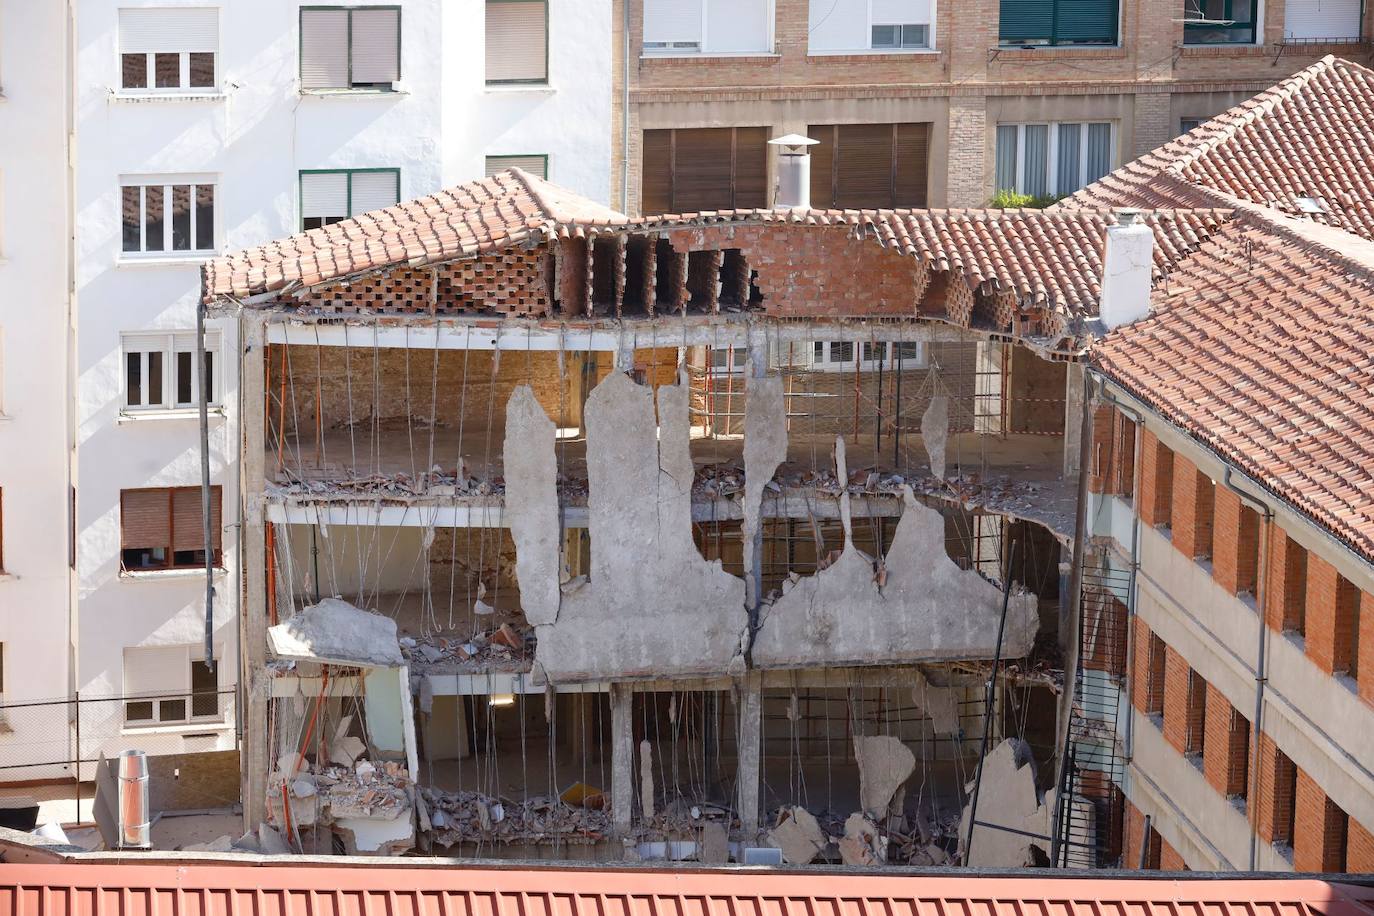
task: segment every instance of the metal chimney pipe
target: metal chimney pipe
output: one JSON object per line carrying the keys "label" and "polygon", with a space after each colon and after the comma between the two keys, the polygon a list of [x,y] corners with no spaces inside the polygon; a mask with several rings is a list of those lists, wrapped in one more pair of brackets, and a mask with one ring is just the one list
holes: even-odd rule
{"label": "metal chimney pipe", "polygon": [[794,133],[767,141],[771,145],[777,147],[779,153],[774,201],[774,209],[810,209],[810,155],[807,148],[820,142]]}
{"label": "metal chimney pipe", "polygon": [[118,757],[118,811],[119,829],[118,840],[120,848],[150,848],[149,770],[146,752],[140,750],[125,750]]}

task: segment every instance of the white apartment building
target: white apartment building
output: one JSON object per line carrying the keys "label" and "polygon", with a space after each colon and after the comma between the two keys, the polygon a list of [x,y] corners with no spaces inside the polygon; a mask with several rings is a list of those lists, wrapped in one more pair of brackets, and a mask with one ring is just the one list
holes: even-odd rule
{"label": "white apartment building", "polygon": [[[195,331],[202,261],[214,254],[324,225],[516,164],[599,200],[610,195],[611,0],[417,0],[341,6],[270,0],[72,0],[68,5],[0,0],[6,136],[43,136],[42,146],[0,144],[5,226],[0,253],[10,258],[0,319],[5,385],[0,436],[26,446],[0,449],[6,545],[0,607],[28,612],[0,616],[6,697],[136,697],[86,705],[81,717],[81,758],[136,747],[165,756],[236,748],[238,668],[237,426],[236,329],[232,322],[207,324],[205,381],[211,404],[208,441],[215,500],[213,668],[205,663],[205,585]],[[66,359],[65,235],[59,202],[66,184],[63,89],[51,61],[64,59],[67,15],[72,25],[73,305],[72,389],[17,382],[60,375]],[[67,468],[75,485],[74,580],[67,573]],[[0,733],[0,757],[37,739]],[[74,449],[69,463],[65,447],[68,404]],[[7,778],[51,775],[24,768]],[[39,24],[54,37],[39,48]],[[55,243],[39,237],[51,219]]]}

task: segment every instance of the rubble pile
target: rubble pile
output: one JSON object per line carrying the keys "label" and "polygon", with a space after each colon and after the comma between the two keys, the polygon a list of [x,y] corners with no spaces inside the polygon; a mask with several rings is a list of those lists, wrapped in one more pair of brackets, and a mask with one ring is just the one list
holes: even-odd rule
{"label": "rubble pile", "polygon": [[448,847],[461,843],[541,843],[556,840],[567,843],[591,844],[608,837],[612,831],[612,819],[608,810],[587,805],[574,806],[552,796],[536,796],[520,802],[469,791],[452,792],[423,786],[419,794],[427,809],[434,844]]}
{"label": "rubble pile", "polygon": [[503,623],[498,627],[466,638],[434,636],[425,638],[402,636],[398,642],[412,674],[471,671],[475,672],[502,671],[520,672],[529,670],[534,655],[535,637],[533,627]]}
{"label": "rubble pile", "polygon": [[[267,797],[269,820],[285,835],[311,827],[327,827],[343,834],[351,852],[402,852],[413,846],[414,834],[415,787],[406,768],[393,760],[376,764],[364,757],[346,763],[351,755],[335,752],[330,764],[315,766],[295,753],[283,757],[268,784]],[[371,831],[383,835],[376,841],[364,836],[367,823],[394,825]]]}

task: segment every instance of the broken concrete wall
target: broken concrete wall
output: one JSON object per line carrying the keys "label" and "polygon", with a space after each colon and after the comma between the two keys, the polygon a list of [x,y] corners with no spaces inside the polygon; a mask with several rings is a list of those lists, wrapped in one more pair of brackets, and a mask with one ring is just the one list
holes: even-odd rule
{"label": "broken concrete wall", "polygon": [[[972,802],[965,806],[960,833],[964,865],[991,867],[1018,867],[1032,865],[1040,857],[1048,858],[1056,792],[1050,790],[1042,797],[1036,788],[1036,773],[1030,746],[1023,740],[1008,737],[989,753],[983,760],[976,818],[980,823],[1009,828],[1005,830],[987,826],[974,826],[970,834]],[[971,781],[965,788],[970,797],[975,784]]]}
{"label": "broken concrete wall", "polygon": [[[659,387],[656,419],[654,389],[638,385],[622,373],[611,373],[590,395],[587,404],[591,576],[564,585],[556,610],[548,608],[546,596],[524,610],[537,631],[536,673],[554,682],[660,675],[719,673],[730,669],[746,627],[743,582],[702,557],[691,537],[691,496],[694,473],[689,451],[688,388],[683,384]],[[535,462],[527,468],[514,463],[507,473],[507,514],[532,511],[544,519],[557,498],[546,470]],[[511,517],[518,553],[531,552],[534,557],[518,564],[522,592],[548,596],[547,581],[526,580],[559,568],[555,542],[534,536],[522,520]],[[553,450],[547,423],[527,400],[508,412],[507,454],[526,448]]]}
{"label": "broken concrete wall", "polygon": [[[753,646],[754,661],[762,667],[812,667],[825,665],[878,664],[958,658],[990,658],[994,654],[1002,602],[1001,589],[974,571],[961,569],[945,553],[943,516],[915,500],[909,488],[904,488],[904,508],[893,543],[880,564],[854,547],[848,493],[841,494],[841,518],[847,542],[837,561],[813,576],[797,580],[761,609],[762,624]],[[1038,626],[1036,596],[1022,592],[1010,596],[1002,657],[1021,658],[1029,654]],[[847,480],[843,438],[836,442],[837,474]]]}

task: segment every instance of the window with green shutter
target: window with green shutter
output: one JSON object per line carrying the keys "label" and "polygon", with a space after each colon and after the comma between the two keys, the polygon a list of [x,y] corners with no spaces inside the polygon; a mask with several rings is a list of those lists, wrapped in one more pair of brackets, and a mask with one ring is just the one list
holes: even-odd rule
{"label": "window with green shutter", "polygon": [[1258,0],[1184,0],[1184,26],[1185,44],[1252,44],[1256,42],[1256,19]]}
{"label": "window with green shutter", "polygon": [[366,212],[392,206],[399,202],[400,190],[400,170],[393,168],[302,170],[300,174],[300,197],[301,225],[303,230],[320,228]]}
{"label": "window with green shutter", "polygon": [[1045,46],[1116,45],[1119,39],[1119,0],[1000,0],[1000,43],[1005,46]]}

